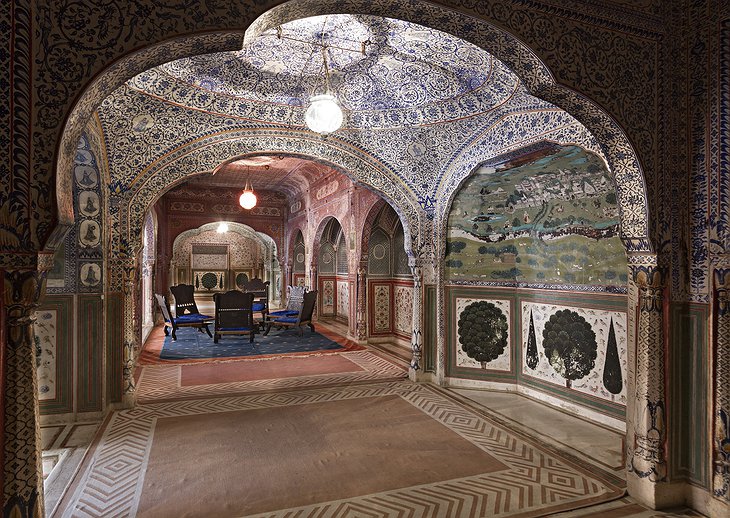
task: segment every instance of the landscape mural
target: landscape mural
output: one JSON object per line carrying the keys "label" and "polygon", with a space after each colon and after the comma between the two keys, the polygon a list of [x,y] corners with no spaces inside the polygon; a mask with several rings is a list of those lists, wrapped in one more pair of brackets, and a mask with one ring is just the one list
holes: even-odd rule
{"label": "landscape mural", "polygon": [[445,274],[447,281],[507,281],[516,282],[625,286],[627,280],[625,252],[618,235],[618,210],[614,185],[601,158],[576,146],[548,145],[538,150],[496,166],[482,166],[465,182],[454,199],[448,221]]}

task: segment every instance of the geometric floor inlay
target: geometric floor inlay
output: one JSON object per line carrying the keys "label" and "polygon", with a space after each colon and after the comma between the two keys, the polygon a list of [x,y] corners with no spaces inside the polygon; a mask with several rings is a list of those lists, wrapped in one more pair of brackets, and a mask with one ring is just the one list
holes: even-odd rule
{"label": "geometric floor inlay", "polygon": [[[407,374],[406,370],[368,351],[356,351],[337,353],[360,368],[350,372],[317,374],[284,378],[261,379],[246,381],[188,385],[184,384],[182,378],[183,369],[190,366],[179,365],[144,366],[137,388],[137,401],[144,404],[157,401],[182,398],[194,398],[273,390],[289,390],[326,385],[371,382],[404,378]],[[240,360],[244,362],[272,362],[276,364],[279,360],[275,358],[262,360]],[[295,357],[284,361],[296,362]]]}
{"label": "geometric floor inlay", "polygon": [[[145,470],[155,438],[156,423],[161,419],[229,412],[231,418],[245,410],[289,411],[295,406],[303,410],[320,408],[327,402],[365,402],[364,398],[395,398],[442,426],[495,461],[482,473],[453,473],[448,480],[432,480],[407,487],[379,489],[371,493],[334,500],[312,502],[260,514],[260,516],[294,517],[305,516],[329,517],[342,516],[541,516],[619,498],[624,491],[590,471],[493,422],[451,398],[438,387],[406,381],[392,381],[383,383],[301,387],[288,391],[261,392],[201,399],[186,399],[140,405],[133,409],[117,412],[113,415],[93,453],[82,468],[80,480],[63,504],[63,516],[133,516],[137,512],[143,491]],[[210,516],[233,516],[215,506],[226,502],[211,502]],[[417,430],[409,439],[415,448],[419,446]],[[359,434],[367,434],[367,427],[360,422]],[[405,443],[399,443],[400,452],[406,449]],[[414,471],[423,468],[414,464]],[[174,499],[174,491],[168,497]]]}

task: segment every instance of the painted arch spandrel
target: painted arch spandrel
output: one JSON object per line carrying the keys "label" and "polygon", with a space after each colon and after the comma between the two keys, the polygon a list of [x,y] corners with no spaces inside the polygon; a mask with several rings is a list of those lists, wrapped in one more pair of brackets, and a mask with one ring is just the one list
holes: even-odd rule
{"label": "painted arch spandrel", "polygon": [[536,283],[625,286],[627,281],[625,250],[619,238],[619,217],[614,184],[604,163],[599,157],[578,147],[553,145],[495,166],[479,168],[462,186],[456,195],[449,215],[445,273],[447,281],[512,281]]}

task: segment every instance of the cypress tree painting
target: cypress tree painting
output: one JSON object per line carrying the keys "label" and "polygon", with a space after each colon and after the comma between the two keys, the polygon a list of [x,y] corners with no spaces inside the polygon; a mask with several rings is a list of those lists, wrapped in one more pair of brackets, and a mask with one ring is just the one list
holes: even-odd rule
{"label": "cypress tree painting", "polygon": [[508,325],[506,316],[502,310],[492,303],[485,301],[478,301],[470,304],[463,310],[459,318],[458,325],[459,342],[461,343],[463,351],[471,358],[481,363],[481,368],[486,368],[487,363],[496,359],[503,353],[507,345],[508,335]]}
{"label": "cypress tree painting", "polygon": [[603,373],[603,383],[605,387],[611,394],[615,395],[620,393],[623,387],[623,383],[617,343],[614,328],[613,319],[611,318],[608,337],[606,355]]}
{"label": "cypress tree painting", "polygon": [[534,328],[533,314],[531,309],[530,314],[530,319],[528,337],[526,356],[526,362],[529,368],[534,370],[538,363],[538,354],[536,340],[536,336]]}
{"label": "cypress tree painting", "polygon": [[597,355],[597,345],[595,333],[588,322],[576,312],[567,310],[560,310],[553,314],[545,325],[543,333],[543,346],[548,360],[553,369],[566,380],[566,387],[570,388],[573,381],[584,378],[594,368]]}

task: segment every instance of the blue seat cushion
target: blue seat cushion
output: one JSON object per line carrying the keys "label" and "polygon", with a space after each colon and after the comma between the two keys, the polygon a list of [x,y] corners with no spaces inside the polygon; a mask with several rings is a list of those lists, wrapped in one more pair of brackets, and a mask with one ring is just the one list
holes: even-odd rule
{"label": "blue seat cushion", "polygon": [[266,305],[262,303],[253,303],[252,310],[253,311],[255,312],[262,311],[265,309]]}
{"label": "blue seat cushion", "polygon": [[274,320],[274,323],[297,323],[298,319],[297,317],[282,317]]}
{"label": "blue seat cushion", "polygon": [[204,321],[208,321],[213,320],[213,317],[201,314],[189,314],[187,315],[182,315],[174,319],[176,324],[189,323],[201,323]]}
{"label": "blue seat cushion", "polygon": [[274,311],[269,313],[270,316],[286,316],[288,317],[293,316],[297,316],[299,312],[295,310],[288,310],[284,309],[286,310],[280,310]]}
{"label": "blue seat cushion", "polygon": [[230,332],[234,331],[247,332],[251,332],[253,329],[250,327],[224,327],[222,328],[218,328],[217,330],[218,332],[225,331]]}

